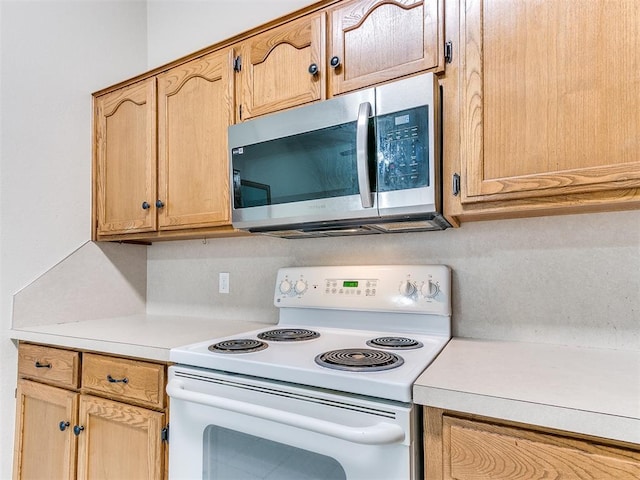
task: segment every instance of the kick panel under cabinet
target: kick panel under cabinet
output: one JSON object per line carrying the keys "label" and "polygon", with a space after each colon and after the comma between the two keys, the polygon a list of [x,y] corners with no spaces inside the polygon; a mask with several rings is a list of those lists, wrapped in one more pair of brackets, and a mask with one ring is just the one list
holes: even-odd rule
{"label": "kick panel under cabinet", "polygon": [[20,480],[50,478],[62,479],[131,478],[158,480],[166,477],[166,433],[167,416],[165,387],[166,383],[166,365],[157,363],[24,343],[20,343],[18,349],[19,356],[13,479]]}

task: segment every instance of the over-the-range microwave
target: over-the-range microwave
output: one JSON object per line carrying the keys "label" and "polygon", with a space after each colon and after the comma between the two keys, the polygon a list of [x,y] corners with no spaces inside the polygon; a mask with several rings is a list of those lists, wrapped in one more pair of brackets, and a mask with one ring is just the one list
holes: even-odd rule
{"label": "over-the-range microwave", "polygon": [[230,156],[232,225],[239,229],[288,238],[296,238],[447,229],[450,225],[441,214],[440,137],[439,126],[440,120],[439,87],[435,75],[428,73],[247,121],[229,127],[228,134]]}

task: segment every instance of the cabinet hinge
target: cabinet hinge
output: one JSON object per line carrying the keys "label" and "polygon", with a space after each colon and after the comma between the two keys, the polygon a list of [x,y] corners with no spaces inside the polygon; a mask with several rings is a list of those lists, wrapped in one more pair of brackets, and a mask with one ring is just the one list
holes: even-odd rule
{"label": "cabinet hinge", "polygon": [[454,173],[452,179],[452,191],[454,196],[458,196],[460,193],[460,175],[456,173]]}
{"label": "cabinet hinge", "polygon": [[242,67],[242,60],[240,55],[239,55],[235,57],[233,61],[233,70],[236,72],[240,72]]}
{"label": "cabinet hinge", "polygon": [[240,104],[239,107],[239,119],[241,122],[242,118],[242,104]]}
{"label": "cabinet hinge", "polygon": [[446,63],[451,63],[453,59],[453,46],[451,41],[447,41],[444,46],[444,58]]}
{"label": "cabinet hinge", "polygon": [[169,439],[169,424],[167,424],[161,431],[161,441],[166,442],[168,443]]}

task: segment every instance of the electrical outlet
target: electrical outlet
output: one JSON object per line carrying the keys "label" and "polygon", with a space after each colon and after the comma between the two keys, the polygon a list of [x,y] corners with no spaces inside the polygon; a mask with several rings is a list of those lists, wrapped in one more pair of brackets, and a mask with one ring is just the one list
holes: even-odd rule
{"label": "electrical outlet", "polygon": [[219,293],[229,293],[229,287],[230,277],[228,272],[220,272],[219,275]]}

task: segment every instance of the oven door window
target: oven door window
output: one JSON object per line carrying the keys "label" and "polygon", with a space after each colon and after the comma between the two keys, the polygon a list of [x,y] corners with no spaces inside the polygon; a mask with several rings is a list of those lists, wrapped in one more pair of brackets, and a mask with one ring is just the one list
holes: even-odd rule
{"label": "oven door window", "polygon": [[203,480],[256,480],[260,479],[297,480],[346,480],[346,474],[342,466],[333,458],[291,446],[213,425],[209,425],[203,432]]}

